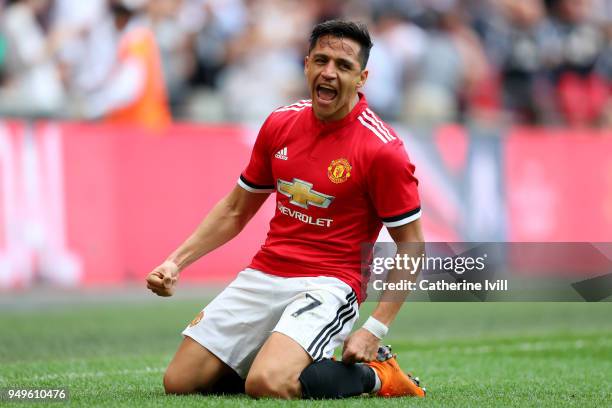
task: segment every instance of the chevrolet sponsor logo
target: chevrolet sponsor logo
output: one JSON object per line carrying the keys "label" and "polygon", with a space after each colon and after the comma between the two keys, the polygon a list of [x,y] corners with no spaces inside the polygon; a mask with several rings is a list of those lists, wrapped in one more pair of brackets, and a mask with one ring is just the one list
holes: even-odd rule
{"label": "chevrolet sponsor logo", "polygon": [[323,227],[329,227],[332,225],[333,219],[323,218],[317,218],[315,219],[310,215],[302,213],[300,211],[289,208],[284,206],[279,202],[277,206],[281,213],[287,215],[304,223],[307,224]]}
{"label": "chevrolet sponsor logo", "polygon": [[298,206],[307,210],[309,205],[322,208],[328,208],[334,198],[334,197],[312,190],[313,184],[307,182],[296,178],[295,177],[291,183],[278,178],[277,187],[277,191],[282,194],[290,198],[290,203]]}

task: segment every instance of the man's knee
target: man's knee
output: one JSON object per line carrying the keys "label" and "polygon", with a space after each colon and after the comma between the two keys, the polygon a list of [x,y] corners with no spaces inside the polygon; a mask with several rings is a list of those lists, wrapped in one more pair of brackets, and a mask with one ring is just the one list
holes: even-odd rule
{"label": "man's knee", "polygon": [[224,376],[232,372],[230,368],[209,351],[199,344],[187,336],[181,344],[179,349],[170,363],[164,375],[163,381],[164,389],[167,394],[175,394],[204,393],[211,392],[212,387]]}
{"label": "man's knee", "polygon": [[258,371],[249,374],[246,379],[245,390],[248,395],[254,398],[261,398],[266,397],[286,399],[293,399],[301,397],[301,385],[297,376],[293,378],[290,376],[280,374],[269,371]]}
{"label": "man's knee", "polygon": [[195,384],[187,378],[184,374],[173,368],[169,367],[166,371],[164,375],[163,380],[164,389],[166,394],[187,394],[196,392]]}

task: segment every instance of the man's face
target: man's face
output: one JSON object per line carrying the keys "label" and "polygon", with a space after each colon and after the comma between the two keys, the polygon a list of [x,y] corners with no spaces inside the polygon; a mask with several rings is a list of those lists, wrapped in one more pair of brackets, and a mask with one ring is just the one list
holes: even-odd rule
{"label": "man's face", "polygon": [[316,45],[305,59],[305,73],[312,100],[312,104],[315,115],[322,121],[332,121],[341,119],[350,112],[356,99],[357,90],[364,85],[368,75],[368,70],[362,70],[359,56],[360,46],[355,40],[330,36],[322,36],[318,41]]}

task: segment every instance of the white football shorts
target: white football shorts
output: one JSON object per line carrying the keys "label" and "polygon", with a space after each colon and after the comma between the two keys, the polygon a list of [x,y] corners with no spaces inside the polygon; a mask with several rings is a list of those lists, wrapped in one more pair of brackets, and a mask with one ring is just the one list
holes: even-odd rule
{"label": "white football shorts", "polygon": [[329,277],[305,277],[285,278],[248,268],[238,274],[235,280],[210,303],[202,311],[182,333],[196,341],[245,378],[259,350],[272,332],[280,332],[295,340],[316,361],[332,356],[335,348],[343,343],[359,316],[357,298],[351,287],[337,278]]}

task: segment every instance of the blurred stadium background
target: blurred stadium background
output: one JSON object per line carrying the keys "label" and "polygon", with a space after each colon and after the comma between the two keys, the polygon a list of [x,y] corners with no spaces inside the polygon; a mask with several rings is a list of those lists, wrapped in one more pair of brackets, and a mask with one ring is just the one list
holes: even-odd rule
{"label": "blurred stadium background", "polygon": [[[612,0],[0,0],[0,363],[0,386],[72,384],[87,404],[142,403],[141,397],[159,396],[161,374],[179,340],[178,331],[214,291],[247,264],[264,237],[274,206],[271,199],[237,239],[188,269],[174,304],[147,295],[142,278],[187,236],[211,206],[231,188],[247,160],[259,126],[271,110],[307,96],[302,71],[309,31],[316,22],[338,17],[367,22],[374,41],[365,93],[372,108],[399,131],[417,168],[423,202],[425,235],[429,241],[612,242]],[[609,404],[612,345],[608,305],[507,304],[485,305],[420,304],[405,308],[392,337],[405,361],[444,394],[438,405],[479,405],[498,397],[488,391],[502,384],[499,401],[505,405],[533,403],[533,395],[558,398],[550,406],[573,402],[580,406]],[[443,399],[468,387],[477,394],[464,400]],[[563,386],[579,397],[568,401]],[[91,377],[100,383],[92,391]],[[149,339],[161,339],[154,348]]]}
{"label": "blurred stadium background", "polygon": [[[303,97],[306,90],[302,76],[302,63],[309,31],[315,22],[338,17],[361,20],[369,24],[375,43],[369,66],[372,74],[366,90],[371,106],[386,119],[412,125],[446,122],[509,124],[536,124],[605,127],[610,121],[611,109],[609,91],[612,74],[612,4],[607,0],[359,0],[355,1],[337,0],[88,0],[4,0],[0,2],[2,34],[0,38],[1,112],[19,115],[79,119],[103,116],[137,94],[131,81],[126,53],[117,58],[117,50],[131,40],[125,38],[135,27],[145,27],[152,32],[161,57],[161,71],[174,119],[202,122],[259,122],[274,108]],[[158,67],[147,67],[147,75],[156,76]]]}
{"label": "blurred stadium background", "polygon": [[[396,127],[416,165],[423,201],[426,238],[431,241],[612,241],[612,140],[607,118],[612,94],[612,1],[599,0],[432,0],[322,1],[260,0],[23,0],[0,2],[0,288],[26,288],[38,282],[66,286],[116,285],[139,280],[189,233],[209,208],[230,189],[247,160],[259,125],[274,108],[307,96],[302,71],[309,31],[315,22],[337,17],[367,21],[375,43],[369,64],[371,74],[365,92],[372,107]],[[240,238],[195,266],[186,279],[226,281],[249,260],[263,238],[274,207],[271,200]]]}

